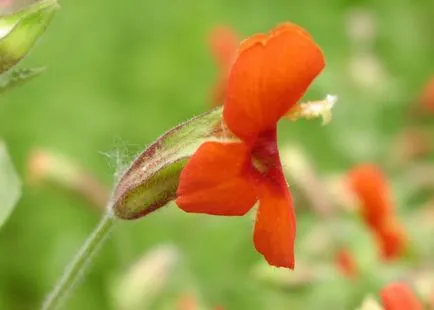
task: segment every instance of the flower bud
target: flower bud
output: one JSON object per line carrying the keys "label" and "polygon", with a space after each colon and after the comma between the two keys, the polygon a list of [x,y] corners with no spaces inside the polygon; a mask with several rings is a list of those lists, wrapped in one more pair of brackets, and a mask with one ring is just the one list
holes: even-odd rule
{"label": "flower bud", "polygon": [[222,121],[222,109],[220,108],[196,117],[168,131],[141,153],[121,177],[113,194],[113,212],[120,219],[133,219],[141,217],[163,206],[175,198],[181,172],[188,160],[203,142],[220,138],[223,130]]}
{"label": "flower bud", "polygon": [[12,14],[0,17],[0,74],[4,73],[16,65],[19,61],[25,57],[32,47],[44,32],[52,18],[55,11],[58,7],[56,0],[42,0],[22,10]]}

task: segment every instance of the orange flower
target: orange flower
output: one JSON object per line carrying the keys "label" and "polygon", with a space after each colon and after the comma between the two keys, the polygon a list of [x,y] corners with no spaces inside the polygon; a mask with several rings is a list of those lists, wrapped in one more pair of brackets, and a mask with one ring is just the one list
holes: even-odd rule
{"label": "orange flower", "polygon": [[381,296],[385,310],[423,310],[423,305],[418,299],[416,295],[411,291],[407,284],[400,282],[395,282],[397,283],[392,283],[385,287],[381,292]]}
{"label": "orange flower", "polygon": [[399,223],[393,211],[391,196],[386,178],[380,169],[376,166],[372,164],[362,164],[352,169],[349,173],[349,181],[351,189],[357,196],[360,201],[361,207],[361,215],[366,224],[374,234],[381,251],[383,259],[393,259],[399,257],[405,249],[407,241],[406,235],[404,229]]}
{"label": "orange flower", "polygon": [[217,106],[223,103],[226,88],[228,72],[237,53],[238,46],[240,41],[237,34],[229,27],[216,27],[212,32],[210,37],[210,41],[211,49],[219,67],[219,77],[213,92],[213,106]]}
{"label": "orange flower", "polygon": [[276,128],[278,120],[296,105],[297,101],[301,98],[312,81],[324,67],[324,60],[322,52],[307,32],[294,24],[287,23],[276,27],[269,35],[261,34],[253,36],[242,42],[237,56],[229,73],[223,115],[225,123],[233,135],[231,141],[207,142],[202,145],[189,161],[181,174],[177,202],[178,206],[186,212],[202,213],[229,216],[241,216],[248,212],[259,199],[259,207],[254,234],[254,243],[256,248],[271,265],[294,269],[294,248],[296,225],[292,199],[281,167],[276,138]]}
{"label": "orange flower", "polygon": [[360,201],[361,207],[361,213],[363,218],[367,225],[374,229],[382,225],[382,221],[390,215],[392,211],[391,203],[392,203],[386,178],[381,170],[376,166],[372,164],[363,164],[353,168],[349,173],[349,177],[350,187]]}
{"label": "orange flower", "polygon": [[343,274],[344,275],[349,278],[354,278],[356,277],[358,272],[357,263],[355,259],[353,254],[347,249],[342,249],[337,252],[336,261],[337,265],[339,269]]}

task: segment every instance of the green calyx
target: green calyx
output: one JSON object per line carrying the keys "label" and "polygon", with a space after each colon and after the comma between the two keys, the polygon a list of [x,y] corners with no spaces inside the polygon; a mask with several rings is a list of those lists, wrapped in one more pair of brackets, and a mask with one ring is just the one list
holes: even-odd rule
{"label": "green calyx", "polygon": [[133,219],[141,217],[165,205],[176,198],[176,192],[178,187],[180,175],[188,160],[192,156],[202,143],[217,139],[221,136],[223,128],[222,123],[222,107],[203,114],[177,126],[164,134],[140,154],[121,177],[113,194],[113,213],[120,219]]}

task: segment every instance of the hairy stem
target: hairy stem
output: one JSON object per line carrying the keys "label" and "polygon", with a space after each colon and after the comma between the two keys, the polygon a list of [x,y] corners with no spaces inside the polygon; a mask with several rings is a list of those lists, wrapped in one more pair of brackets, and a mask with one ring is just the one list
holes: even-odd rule
{"label": "hairy stem", "polygon": [[85,242],[80,249],[72,261],[67,267],[64,273],[54,288],[47,297],[42,306],[42,310],[52,310],[59,309],[80,279],[88,266],[94,255],[98,250],[100,246],[109,234],[115,222],[115,220],[111,213],[107,213],[103,217],[94,231]]}

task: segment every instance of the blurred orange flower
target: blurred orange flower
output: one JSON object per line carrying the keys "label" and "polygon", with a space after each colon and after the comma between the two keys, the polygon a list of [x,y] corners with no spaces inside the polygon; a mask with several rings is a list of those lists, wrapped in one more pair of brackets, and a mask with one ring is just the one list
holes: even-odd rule
{"label": "blurred orange flower", "polygon": [[259,207],[254,234],[254,243],[256,248],[271,265],[294,269],[294,247],[296,228],[295,217],[292,199],[281,166],[277,144],[277,122],[291,109],[295,107],[314,78],[320,73],[324,66],[324,60],[322,52],[307,32],[297,25],[286,23],[275,28],[268,34],[256,34],[241,43],[238,54],[229,72],[226,88],[223,118],[230,132],[224,141],[203,143],[181,173],[176,202],[180,208],[187,212],[201,213],[230,216],[241,216],[248,212],[259,199]]}
{"label": "blurred orange flower", "polygon": [[219,67],[219,76],[213,91],[213,95],[212,106],[214,107],[222,104],[224,98],[227,80],[228,72],[233,61],[235,59],[238,47],[240,41],[235,31],[228,27],[219,26],[213,29],[210,36],[210,43],[211,49]]}
{"label": "blurred orange flower", "polygon": [[380,294],[382,299],[385,310],[423,310],[423,306],[417,297],[411,290],[406,283],[400,282],[395,282],[397,283],[392,283],[383,288]]}
{"label": "blurred orange flower", "polygon": [[358,275],[358,270],[357,263],[354,256],[348,249],[342,248],[337,253],[336,257],[336,261],[338,269],[342,272],[342,274],[349,278],[354,278]]}
{"label": "blurred orange flower", "polygon": [[366,224],[374,234],[381,251],[383,259],[393,259],[399,257],[406,248],[407,240],[405,232],[394,214],[391,195],[386,178],[380,168],[372,164],[362,164],[352,169],[349,173],[349,182],[351,189],[356,195],[360,202],[360,211],[363,219]]}
{"label": "blurred orange flower", "polygon": [[431,77],[426,84],[424,88],[420,97],[420,102],[425,110],[429,111],[433,113],[434,113],[434,77]]}
{"label": "blurred orange flower", "polygon": [[382,251],[382,257],[387,260],[389,260],[400,257],[401,254],[405,251],[407,243],[407,237],[406,233],[395,217],[389,216],[382,225],[377,228],[375,236],[380,247]]}

